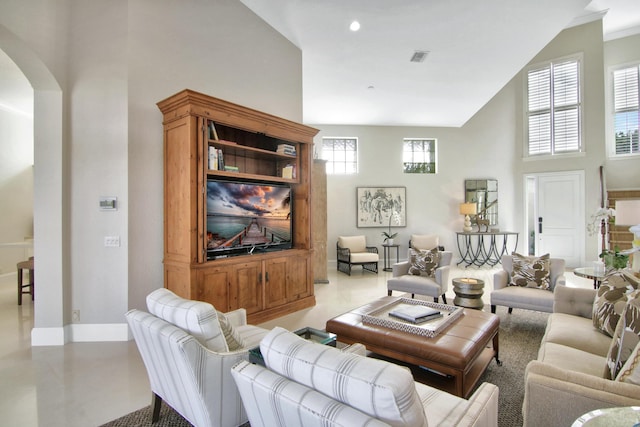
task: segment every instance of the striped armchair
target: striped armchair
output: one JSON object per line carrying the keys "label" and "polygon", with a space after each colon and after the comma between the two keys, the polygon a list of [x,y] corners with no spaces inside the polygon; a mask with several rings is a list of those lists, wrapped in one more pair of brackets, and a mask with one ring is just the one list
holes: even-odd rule
{"label": "striped armchair", "polygon": [[243,361],[233,367],[232,373],[247,411],[251,427],[272,426],[286,427],[389,426],[406,426],[417,427],[431,425],[470,426],[478,427],[497,426],[498,410],[498,389],[494,384],[482,383],[468,401],[414,381],[409,369],[388,362],[341,351],[335,348],[307,341],[277,326],[261,342],[260,347],[267,368]]}
{"label": "striped armchair", "polygon": [[262,328],[246,324],[246,311],[242,309],[227,313],[216,312],[211,304],[183,299],[163,288],[150,293],[146,300],[150,313],[134,309],[128,312],[126,318],[147,370],[153,395],[153,406],[152,423],[158,420],[161,404],[163,400],[192,424],[198,427],[211,426],[222,427],[242,425],[247,422],[247,416],[231,374],[231,367],[240,361],[248,360],[248,349],[255,347],[268,331]]}

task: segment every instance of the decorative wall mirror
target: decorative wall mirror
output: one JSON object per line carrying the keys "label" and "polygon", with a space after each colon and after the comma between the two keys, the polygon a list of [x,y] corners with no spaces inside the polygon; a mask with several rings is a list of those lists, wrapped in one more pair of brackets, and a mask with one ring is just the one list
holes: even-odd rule
{"label": "decorative wall mirror", "polygon": [[498,184],[496,179],[472,179],[470,180],[465,180],[465,202],[468,203],[472,202],[477,204],[477,215],[472,218],[472,223],[477,224],[477,219],[484,220],[484,225],[493,226],[498,225]]}

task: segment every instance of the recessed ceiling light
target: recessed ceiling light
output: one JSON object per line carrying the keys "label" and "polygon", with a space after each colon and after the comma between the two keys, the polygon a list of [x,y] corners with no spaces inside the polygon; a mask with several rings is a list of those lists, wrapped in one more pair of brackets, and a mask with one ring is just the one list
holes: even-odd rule
{"label": "recessed ceiling light", "polygon": [[350,30],[354,32],[358,31],[360,28],[360,23],[357,21],[353,21],[350,25]]}
{"label": "recessed ceiling light", "polygon": [[375,89],[375,86],[371,85],[370,85],[366,88],[370,90]]}

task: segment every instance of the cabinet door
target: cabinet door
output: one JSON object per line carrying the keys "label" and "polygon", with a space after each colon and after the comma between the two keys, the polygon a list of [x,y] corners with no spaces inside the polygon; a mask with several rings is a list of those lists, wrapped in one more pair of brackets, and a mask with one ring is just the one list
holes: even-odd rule
{"label": "cabinet door", "polygon": [[288,286],[287,279],[288,259],[287,257],[265,260],[265,304],[266,308],[270,308],[276,306],[284,304],[287,302],[287,292]]}
{"label": "cabinet door", "polygon": [[195,299],[207,302],[213,305],[218,311],[226,312],[230,310],[229,297],[229,286],[233,270],[229,267],[213,267],[199,270],[197,274],[197,294]]}
{"label": "cabinet door", "polygon": [[263,309],[263,294],[262,294],[263,280],[262,261],[253,261],[236,264],[233,268],[233,277],[230,286],[229,294],[230,296],[230,309],[246,308],[247,314],[255,313]]}
{"label": "cabinet door", "polygon": [[293,301],[311,294],[310,286],[312,286],[311,274],[311,270],[308,257],[300,256],[288,257],[287,268],[287,278],[288,300]]}

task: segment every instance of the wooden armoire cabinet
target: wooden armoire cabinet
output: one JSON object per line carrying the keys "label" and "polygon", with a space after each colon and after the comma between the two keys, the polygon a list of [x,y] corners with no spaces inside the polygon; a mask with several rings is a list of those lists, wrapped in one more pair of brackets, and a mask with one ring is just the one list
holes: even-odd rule
{"label": "wooden armoire cabinet", "polygon": [[[312,144],[317,130],[306,126],[190,90],[184,90],[158,103],[163,116],[164,138],[164,286],[182,297],[209,302],[222,312],[245,307],[249,323],[260,323],[308,307],[315,305],[313,282],[311,198]],[[288,246],[283,249],[273,244],[233,245],[248,235],[249,225],[243,233],[218,246],[225,249],[227,244],[235,249],[211,256],[211,232],[208,228],[210,213],[208,209],[209,185],[211,181],[252,185],[258,188],[268,188],[272,185],[290,189],[287,203],[291,206],[286,219],[290,221]]]}

